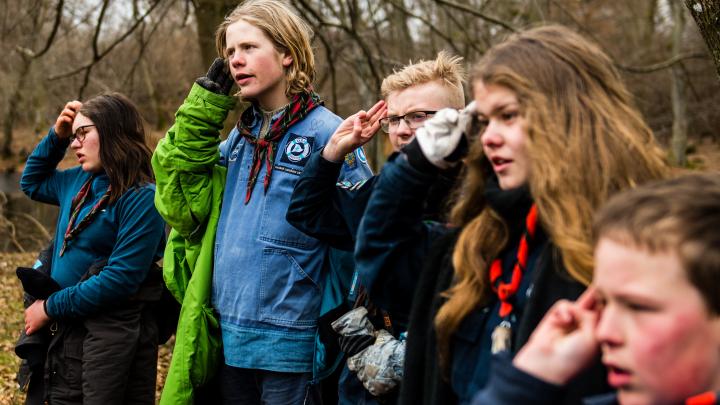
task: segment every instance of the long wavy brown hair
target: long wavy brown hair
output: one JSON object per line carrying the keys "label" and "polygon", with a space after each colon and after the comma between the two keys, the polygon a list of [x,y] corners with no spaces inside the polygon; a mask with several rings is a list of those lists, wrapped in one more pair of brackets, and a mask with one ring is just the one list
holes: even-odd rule
{"label": "long wavy brown hair", "polygon": [[[504,86],[516,93],[526,125],[527,148],[530,161],[529,190],[538,209],[539,221],[553,245],[554,258],[574,280],[588,285],[592,277],[592,217],[597,208],[613,194],[649,180],[666,177],[669,173],[665,158],[608,56],[599,47],[567,28],[559,26],[544,26],[515,34],[487,52],[471,73],[471,82]],[[463,228],[453,251],[454,283],[443,295],[447,298],[435,318],[441,364],[447,366],[450,338],[467,315],[476,307],[487,303],[490,296],[488,267],[508,243],[508,229],[500,216],[487,205],[483,195],[486,180],[492,171],[483,153],[481,141],[472,143],[461,189],[451,213],[451,222]]]}
{"label": "long wavy brown hair", "polygon": [[131,188],[154,182],[151,160],[152,153],[147,144],[142,118],[134,104],[126,97],[118,92],[99,95],[83,103],[80,112],[91,120],[96,127],[99,135],[99,153],[102,166],[110,181],[111,190],[109,199],[110,203],[117,201],[123,194]]}

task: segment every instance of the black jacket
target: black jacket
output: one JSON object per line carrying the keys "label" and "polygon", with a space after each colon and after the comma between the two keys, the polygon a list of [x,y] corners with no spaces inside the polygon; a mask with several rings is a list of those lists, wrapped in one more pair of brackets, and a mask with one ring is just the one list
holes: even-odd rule
{"label": "black jacket", "polygon": [[[305,233],[328,243],[332,246],[342,250],[353,251],[357,242],[362,258],[384,263],[384,268],[372,280],[361,278],[361,284],[370,291],[370,299],[378,307],[388,312],[393,318],[396,325],[403,331],[406,325],[415,284],[419,276],[420,258],[413,254],[407,262],[404,257],[387,258],[383,253],[395,251],[373,243],[374,234],[383,233],[383,241],[394,239],[396,232],[393,227],[401,227],[401,233],[406,233],[405,224],[390,222],[380,225],[373,216],[363,219],[369,205],[382,205],[391,204],[398,209],[410,211],[421,220],[412,228],[413,236],[431,234],[430,240],[439,232],[444,232],[444,226],[437,222],[443,214],[458,172],[454,171],[443,176],[434,175],[421,178],[420,192],[408,193],[402,188],[394,188],[394,178],[383,174],[371,177],[367,181],[355,184],[338,184],[337,180],[343,164],[326,161],[319,150],[312,155],[295,187],[286,216],[287,221]],[[427,251],[427,246],[417,245],[415,249],[419,252]],[[392,242],[406,246],[406,239],[397,239]],[[393,161],[400,155],[395,153],[388,160]],[[362,270],[358,261],[358,272]]]}
{"label": "black jacket", "polygon": [[353,251],[358,227],[373,188],[376,177],[374,176],[365,181],[354,184],[337,184],[343,163],[330,162],[322,157],[321,150],[312,154],[295,186],[285,219],[292,225],[308,235],[327,243],[334,248],[347,251]]}

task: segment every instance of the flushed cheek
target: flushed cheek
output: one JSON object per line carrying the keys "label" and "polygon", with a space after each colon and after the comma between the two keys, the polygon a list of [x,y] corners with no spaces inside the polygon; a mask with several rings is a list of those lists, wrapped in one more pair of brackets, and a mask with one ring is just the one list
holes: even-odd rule
{"label": "flushed cheek", "polygon": [[[635,375],[639,378],[638,382],[651,392],[658,393],[661,397],[681,400],[688,396],[704,390],[709,380],[717,371],[717,343],[710,340],[707,332],[703,327],[698,327],[698,318],[691,316],[678,316],[672,324],[659,324],[646,328],[643,336],[635,340],[629,352],[634,354],[633,359]],[[663,372],[658,370],[672,370],[672,372]]]}

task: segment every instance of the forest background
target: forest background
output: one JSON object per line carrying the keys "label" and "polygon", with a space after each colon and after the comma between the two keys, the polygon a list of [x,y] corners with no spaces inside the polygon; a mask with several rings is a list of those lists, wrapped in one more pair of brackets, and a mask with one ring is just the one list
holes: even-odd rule
{"label": "forest background", "polygon": [[[468,68],[490,47],[515,31],[543,23],[561,23],[597,42],[613,59],[655,135],[679,170],[720,170],[720,114],[715,113],[720,99],[720,0],[292,0],[291,4],[314,29],[313,45],[317,56],[318,77],[314,87],[329,108],[344,117],[377,102],[382,78],[406,63],[433,58],[441,49],[464,57]],[[226,14],[239,3],[233,0],[0,0],[0,213],[0,404],[17,403],[22,399],[13,380],[17,362],[12,349],[22,321],[21,291],[13,272],[17,265],[32,265],[35,253],[49,241],[57,215],[55,208],[28,201],[19,190],[18,179],[28,154],[47,132],[64,104],[71,99],[83,100],[101,92],[119,91],[133,99],[143,113],[153,147],[172,123],[174,114],[195,79],[204,74],[215,55],[214,30]],[[379,134],[365,149],[375,169],[379,169],[389,150],[385,135]],[[231,128],[241,107],[229,117],[225,128]],[[67,157],[62,167],[73,166],[74,159]],[[160,369],[161,378],[167,358],[165,353]]]}

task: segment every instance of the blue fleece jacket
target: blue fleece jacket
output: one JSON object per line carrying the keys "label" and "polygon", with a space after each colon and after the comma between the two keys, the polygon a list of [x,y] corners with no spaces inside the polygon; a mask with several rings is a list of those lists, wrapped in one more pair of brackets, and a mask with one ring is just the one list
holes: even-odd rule
{"label": "blue fleece jacket", "polygon": [[[69,220],[72,199],[93,173],[83,171],[79,166],[66,170],[56,170],[57,165],[62,159],[69,144],[68,140],[60,139],[51,128],[47,136],[40,142],[28,159],[21,180],[21,189],[33,200],[60,206],[54,237],[54,246],[51,275],[63,289],[48,298],[46,307],[49,317],[56,318],[87,316],[125,299],[137,291],[144,280],[152,262],[161,257],[164,245],[164,223],[154,206],[154,184],[147,184],[128,190],[116,201],[105,207],[88,226],[69,242],[63,256],[58,256]],[[76,223],[86,216],[109,186],[109,178],[104,172],[98,174],[93,180],[90,193],[79,213]],[[98,276],[79,282],[92,263],[105,258],[109,261]]]}

